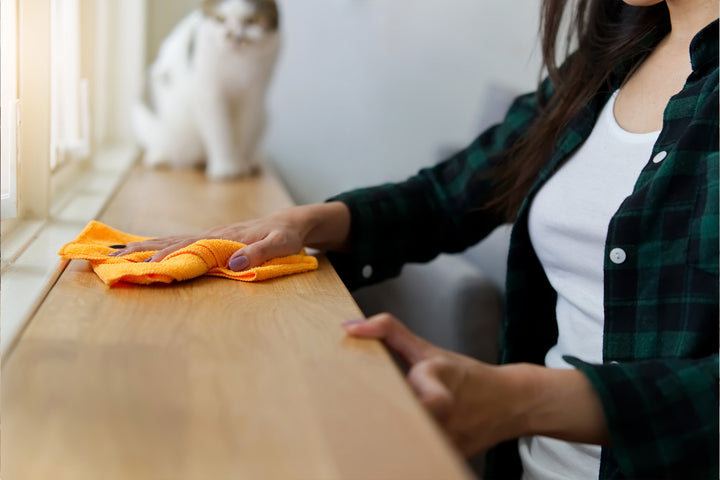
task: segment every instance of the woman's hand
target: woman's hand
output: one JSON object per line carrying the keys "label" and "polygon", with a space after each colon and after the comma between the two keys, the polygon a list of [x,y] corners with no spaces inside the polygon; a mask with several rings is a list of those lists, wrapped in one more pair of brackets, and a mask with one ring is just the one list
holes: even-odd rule
{"label": "woman's hand", "polygon": [[299,227],[276,216],[269,216],[264,218],[217,227],[212,229],[201,235],[174,236],[129,243],[124,248],[110,254],[118,256],[138,251],[159,250],[147,261],[160,261],[168,255],[201,239],[225,239],[247,244],[247,246],[235,252],[229,259],[229,266],[232,270],[239,271],[259,265],[272,258],[295,254],[302,249],[304,239]]}
{"label": "woman's hand", "polygon": [[349,234],[350,222],[350,213],[345,205],[339,202],[328,203],[289,208],[261,218],[214,228],[201,235],[171,236],[130,243],[110,254],[116,257],[139,251],[158,250],[148,261],[160,261],[171,253],[202,239],[225,239],[247,244],[236,252],[229,258],[229,269],[240,271],[258,266],[273,258],[296,254],[305,246],[334,250],[343,250]]}
{"label": "woman's hand", "polygon": [[353,336],[380,339],[408,363],[409,369],[407,380],[421,402],[437,421],[462,454],[469,457],[506,440],[532,434],[540,434],[568,440],[602,444],[608,439],[600,401],[584,375],[576,370],[554,370],[530,364],[490,365],[437,347],[416,336],[390,314],[380,314],[365,320],[348,321],[343,325],[347,333]]}

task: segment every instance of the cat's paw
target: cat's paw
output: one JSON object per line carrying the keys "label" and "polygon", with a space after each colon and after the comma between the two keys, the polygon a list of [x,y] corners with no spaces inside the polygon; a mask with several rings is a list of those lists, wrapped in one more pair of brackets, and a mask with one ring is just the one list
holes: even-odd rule
{"label": "cat's paw", "polygon": [[247,164],[235,164],[231,165],[225,164],[220,165],[209,163],[206,169],[206,176],[212,180],[226,180],[248,176],[253,173],[253,168]]}
{"label": "cat's paw", "polygon": [[258,173],[263,170],[263,166],[269,164],[269,159],[266,154],[262,153],[257,153],[251,157],[249,162],[250,168],[252,173]]}
{"label": "cat's paw", "polygon": [[152,150],[146,150],[143,154],[143,164],[147,167],[152,168],[156,168],[166,166],[170,163],[169,162],[166,156],[156,151]]}

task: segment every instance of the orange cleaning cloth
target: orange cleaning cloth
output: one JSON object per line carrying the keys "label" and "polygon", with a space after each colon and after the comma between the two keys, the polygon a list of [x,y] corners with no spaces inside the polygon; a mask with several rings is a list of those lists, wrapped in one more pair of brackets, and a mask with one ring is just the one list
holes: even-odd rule
{"label": "orange cleaning cloth", "polygon": [[96,221],[91,221],[73,241],[65,245],[58,253],[65,259],[84,259],[89,260],[95,273],[109,286],[121,281],[139,284],[149,284],[157,282],[167,283],[191,279],[203,275],[219,276],[242,281],[255,282],[286,275],[314,270],[318,268],[317,258],[304,253],[273,259],[260,266],[239,272],[228,269],[228,262],[231,255],[245,245],[234,241],[217,239],[206,239],[198,241],[169,255],[159,262],[143,262],[157,251],[136,252],[121,257],[109,256],[114,250],[108,246],[145,240],[149,238],[127,234]]}

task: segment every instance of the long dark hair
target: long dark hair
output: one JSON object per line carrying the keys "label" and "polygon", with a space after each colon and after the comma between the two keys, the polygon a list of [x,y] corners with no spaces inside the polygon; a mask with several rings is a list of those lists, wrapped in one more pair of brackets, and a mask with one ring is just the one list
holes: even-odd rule
{"label": "long dark hair", "polygon": [[[486,207],[498,212],[510,222],[514,221],[520,206],[538,173],[550,157],[560,134],[570,121],[605,85],[620,65],[637,66],[649,53],[655,45],[650,39],[659,39],[670,30],[670,16],[665,1],[650,7],[632,7],[619,0],[544,0],[541,9],[540,35],[542,44],[543,67],[556,92],[549,98],[543,98],[537,89],[541,111],[531,127],[509,150],[495,172],[495,194]],[[560,33],[565,21],[569,23],[565,36]],[[568,59],[560,68],[559,59]],[[566,46],[564,51],[559,47],[564,41]]]}

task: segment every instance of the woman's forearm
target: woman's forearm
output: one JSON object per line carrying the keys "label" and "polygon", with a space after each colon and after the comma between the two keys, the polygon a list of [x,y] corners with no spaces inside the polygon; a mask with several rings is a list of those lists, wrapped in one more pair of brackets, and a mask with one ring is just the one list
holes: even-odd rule
{"label": "woman's forearm", "polygon": [[600,399],[587,377],[580,370],[570,369],[554,369],[533,365],[524,364],[518,366],[526,370],[527,380],[531,386],[531,394],[526,419],[526,434],[537,434],[574,442],[608,445],[610,441],[602,406]]}
{"label": "woman's forearm", "polygon": [[343,202],[327,202],[329,203],[314,204],[294,207],[278,214],[287,217],[289,221],[295,222],[302,227],[305,245],[312,248],[329,251],[346,251],[350,230],[351,219],[348,207]]}
{"label": "woman's forearm", "polygon": [[497,366],[483,363],[471,358],[441,349],[416,336],[390,314],[379,314],[364,320],[353,320],[345,323],[344,327],[351,336],[380,339],[408,363],[408,381],[422,403],[435,418],[461,453],[469,457],[507,440],[530,435],[550,436],[563,440],[585,443],[609,444],[608,434],[601,402],[587,378],[578,370],[552,369],[530,363],[516,363]]}

